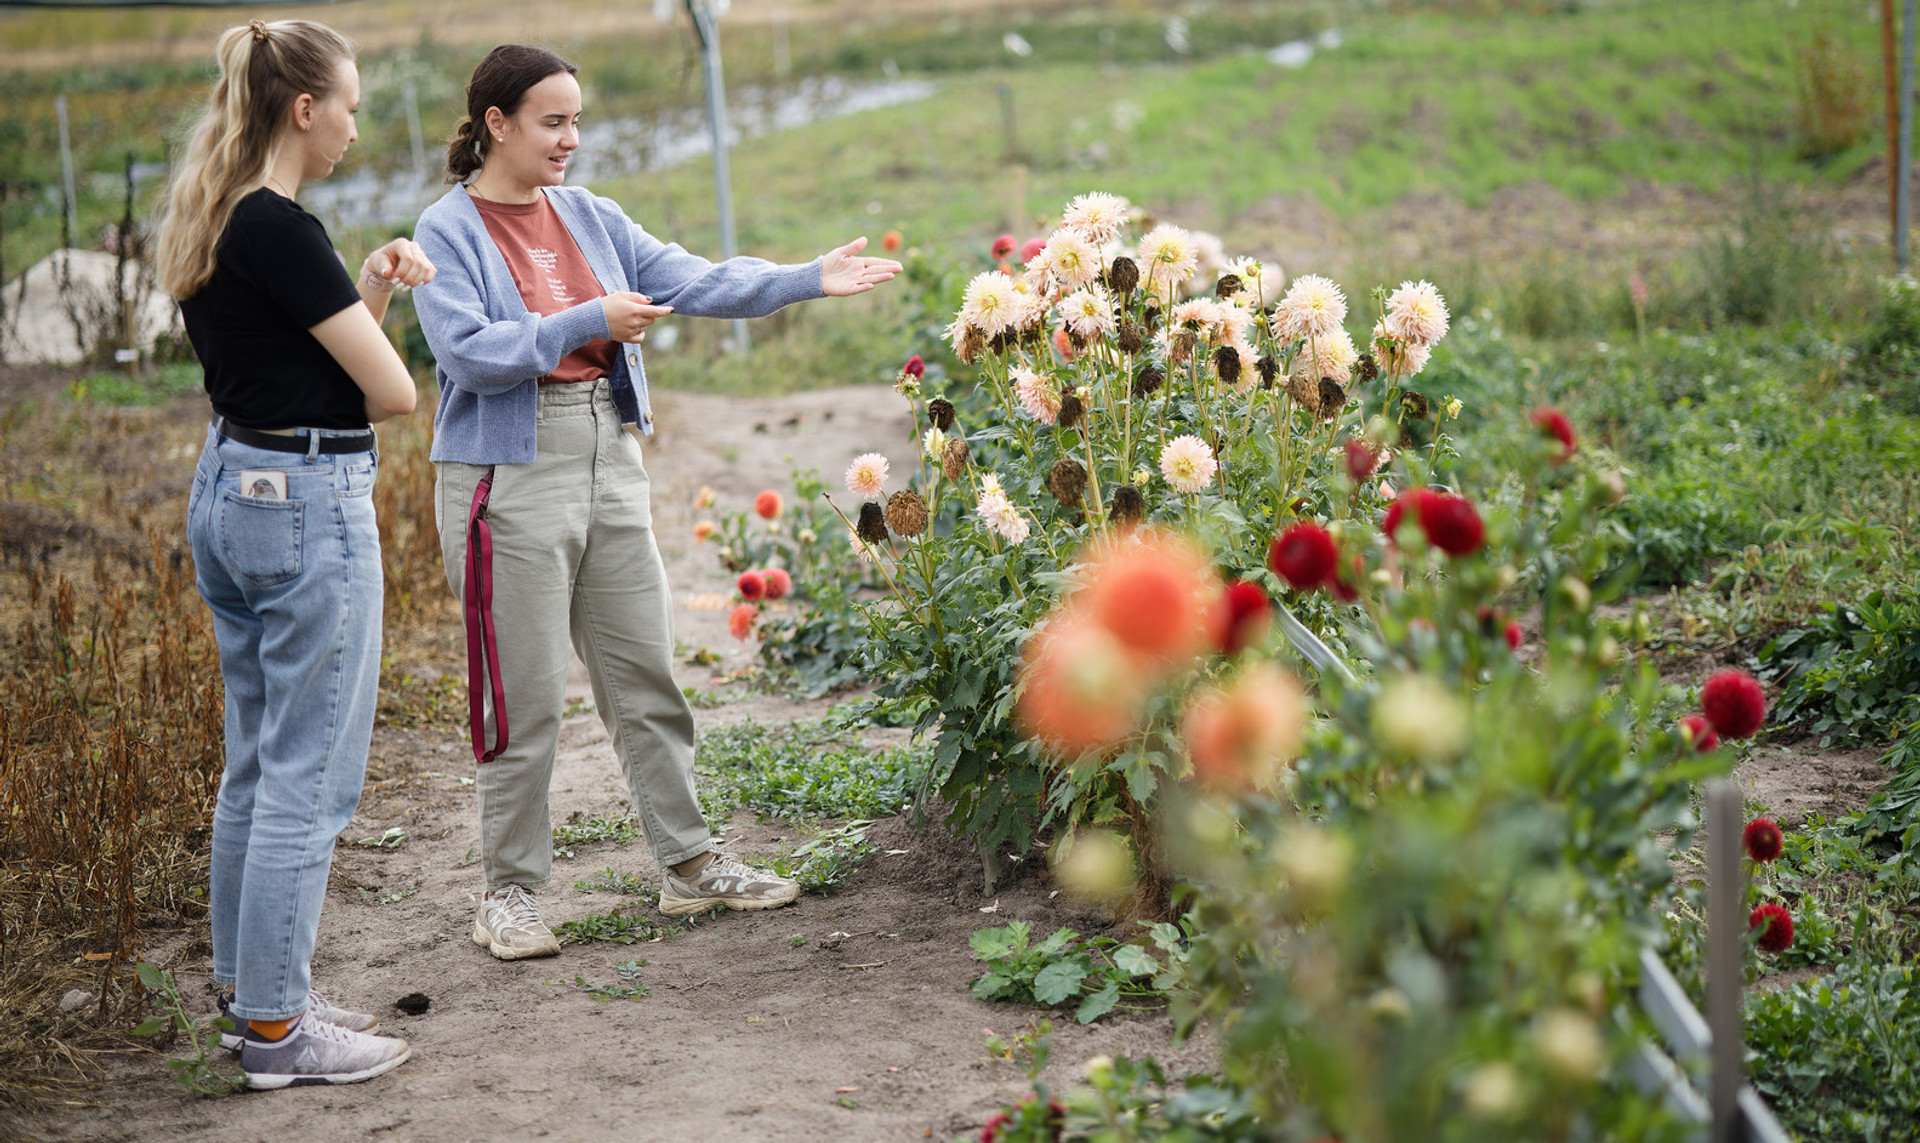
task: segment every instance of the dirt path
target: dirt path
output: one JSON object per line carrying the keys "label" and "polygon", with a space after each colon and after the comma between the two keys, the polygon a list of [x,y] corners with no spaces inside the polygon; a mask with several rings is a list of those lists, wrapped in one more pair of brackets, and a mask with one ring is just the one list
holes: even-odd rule
{"label": "dirt path", "polygon": [[[152,1054],[119,1057],[96,1105],[43,1125],[47,1139],[243,1141],[321,1137],[435,1141],[511,1139],[942,1140],[971,1130],[1024,1087],[1016,1068],[987,1060],[981,1030],[1017,1031],[1030,1010],[971,1000],[967,936],[977,928],[1023,918],[1044,933],[1063,923],[1084,932],[1103,930],[1108,919],[1076,909],[1032,875],[983,900],[977,857],[937,826],[917,833],[899,818],[875,826],[876,854],[843,892],[767,913],[724,915],[663,943],[569,945],[557,959],[498,963],[468,939],[480,878],[469,857],[477,841],[465,743],[454,735],[383,729],[377,734],[369,787],[346,842],[405,825],[409,841],[396,851],[340,846],[315,961],[316,982],[341,1004],[376,1012],[385,1027],[414,1043],[414,1058],[392,1074],[362,1085],[201,1100],[180,1093]],[[861,388],[754,401],[669,396],[660,403],[661,438],[648,451],[658,526],[679,602],[678,638],[722,653],[717,667],[682,666],[685,686],[748,663],[753,651],[726,636],[724,610],[688,605],[729,587],[711,552],[692,545],[690,499],[705,484],[719,492],[722,508],[744,506],[761,486],[789,488],[786,457],[836,473],[857,453],[876,448],[911,456],[903,405],[888,391]],[[628,808],[606,733],[592,712],[566,719],[553,790],[553,816],[626,813]],[[1207,1066],[1203,1046],[1169,1050],[1170,1019],[1157,1013],[1077,1028],[1069,1017],[1055,1021],[1053,1076],[1072,1077],[1092,1054],[1159,1052],[1176,1074]],[[657,884],[658,874],[644,848],[596,844],[560,862],[542,903],[550,923],[605,911],[626,899],[571,887],[609,865]],[[174,969],[194,1005],[209,1004],[206,930],[198,925],[160,938],[147,957]],[[756,695],[700,714],[703,724],[816,717],[825,706]],[[798,841],[794,827],[740,815],[730,847],[755,856],[783,853]],[[599,1002],[572,983],[620,984],[615,966],[637,956],[649,997]],[[424,1015],[404,1016],[393,1002],[416,991],[432,999]],[[577,670],[569,696],[591,703],[583,672]]]}

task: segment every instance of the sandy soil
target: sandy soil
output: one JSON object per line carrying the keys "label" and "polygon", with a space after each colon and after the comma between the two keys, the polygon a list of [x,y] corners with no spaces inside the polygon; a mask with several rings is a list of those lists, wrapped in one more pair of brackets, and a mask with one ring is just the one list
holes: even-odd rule
{"label": "sandy soil", "polygon": [[[1025,1086],[1017,1068],[985,1056],[982,1030],[1018,1031],[1031,1010],[971,1000],[967,936],[977,928],[1023,918],[1045,933],[1060,925],[1105,932],[1111,918],[1077,909],[1031,873],[983,899],[978,856],[937,826],[916,833],[902,818],[885,821],[871,835],[882,849],[841,893],[766,913],[724,915],[659,944],[568,946],[557,959],[500,963],[470,942],[471,918],[482,884],[469,856],[477,841],[467,745],[456,733],[379,730],[367,790],[345,843],[405,825],[409,841],[392,852],[340,845],[315,962],[316,983],[338,1003],[378,1014],[385,1028],[412,1041],[415,1056],[394,1073],[362,1085],[199,1100],[182,1094],[150,1052],[115,1058],[94,1105],[30,1127],[32,1135],[54,1140],[188,1138],[213,1141],[308,1137],[317,1120],[327,1136],[436,1141],[528,1138],[669,1140],[944,1139],[970,1131]],[[723,653],[714,667],[682,666],[681,683],[693,686],[749,663],[753,649],[726,636],[724,611],[695,605],[729,586],[711,553],[691,543],[691,495],[710,484],[726,507],[742,507],[761,486],[788,487],[786,458],[834,472],[859,452],[910,439],[904,404],[884,389],[816,392],[769,402],[669,395],[658,403],[660,436],[647,452],[664,555],[680,601],[676,630],[683,643]],[[554,784],[554,818],[628,811],[608,736],[592,712],[566,719]],[[1084,1028],[1056,1019],[1052,1075],[1069,1081],[1092,1054],[1156,1052],[1176,1074],[1208,1066],[1204,1044],[1171,1048],[1165,1013],[1143,1013]],[[645,847],[599,843],[560,861],[542,903],[550,924],[606,910],[624,899],[571,887],[608,865],[658,881]],[[148,958],[174,969],[194,1005],[208,1007],[209,946],[203,926],[152,934]],[[757,694],[700,714],[703,724],[816,717],[824,706]],[[784,853],[801,839],[791,824],[739,816],[729,847],[753,857]],[[650,997],[602,1003],[571,983],[618,984],[615,965],[638,956]],[[433,1001],[424,1015],[404,1016],[393,1002],[418,991]],[[592,703],[578,663],[569,696]]]}

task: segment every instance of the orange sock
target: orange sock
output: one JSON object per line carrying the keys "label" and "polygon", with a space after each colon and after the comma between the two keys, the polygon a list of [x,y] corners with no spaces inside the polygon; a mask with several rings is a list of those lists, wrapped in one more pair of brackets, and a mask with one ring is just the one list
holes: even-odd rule
{"label": "orange sock", "polygon": [[276,1021],[248,1020],[249,1029],[271,1041],[278,1041],[284,1039],[301,1017],[297,1016],[286,1020]]}

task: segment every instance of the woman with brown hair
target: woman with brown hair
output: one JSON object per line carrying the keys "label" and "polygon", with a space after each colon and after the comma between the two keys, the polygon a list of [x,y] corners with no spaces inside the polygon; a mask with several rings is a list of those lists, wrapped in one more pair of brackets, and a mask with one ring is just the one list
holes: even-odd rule
{"label": "woman with brown hair", "polygon": [[254,1088],[357,1082],[389,1071],[408,1058],[406,1041],[373,1035],[374,1017],[334,1007],[311,988],[310,968],[334,845],[357,807],[365,774],[379,671],[383,574],[371,493],[377,460],[371,423],[414,410],[412,379],[379,326],[394,288],[430,282],[433,267],[413,242],[399,238],[368,255],[356,284],[334,251],[323,226],[294,201],[301,182],[329,174],[355,138],[359,83],[351,42],[317,22],[256,20],[223,33],[217,45],[220,77],[169,186],[158,248],[159,280],[180,302],[185,328],[202,364],[213,413],[190,493],[187,522],[199,590],[212,612],[225,689],[225,765],[214,815],[210,900],[214,970],[222,1013],[244,1026],[225,1037]]}
{"label": "woman with brown hair", "polygon": [[717,853],[693,789],[693,714],[673,678],[671,597],[651,527],[648,481],[639,441],[653,426],[640,348],[648,326],[667,313],[730,318],[762,316],[798,300],[863,293],[897,274],[898,262],[861,257],[863,238],[805,264],[784,266],[745,256],[714,263],[652,237],[612,201],[562,183],[580,139],[581,93],[574,66],[545,48],[509,44],[493,51],[477,66],[468,89],[468,112],[449,148],[449,180],[458,184],[421,216],[415,235],[442,273],[414,297],[423,332],[436,357],[441,391],[432,456],[437,465],[437,514],[447,578],[469,607],[470,663],[475,660],[474,634],[491,622],[497,670],[470,672],[470,686],[490,699],[474,729],[484,894],[472,938],[502,960],[558,953],[558,941],[540,918],[534,895],[550,879],[552,851],[548,800],[571,645],[587,666],[598,710],[609,731],[641,825],[664,876],[659,907],[666,913],[778,907],[797,897],[798,885]]}

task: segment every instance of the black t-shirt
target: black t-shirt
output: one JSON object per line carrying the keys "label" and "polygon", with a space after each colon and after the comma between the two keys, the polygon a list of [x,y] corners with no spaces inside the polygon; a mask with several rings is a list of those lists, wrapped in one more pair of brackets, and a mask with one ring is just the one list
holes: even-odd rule
{"label": "black t-shirt", "polygon": [[214,274],[198,292],[180,302],[186,332],[204,368],[206,388],[215,412],[242,427],[265,429],[308,427],[346,429],[368,427],[363,392],[308,329],[362,301],[320,222],[294,202],[263,186],[240,201],[221,239]]}

